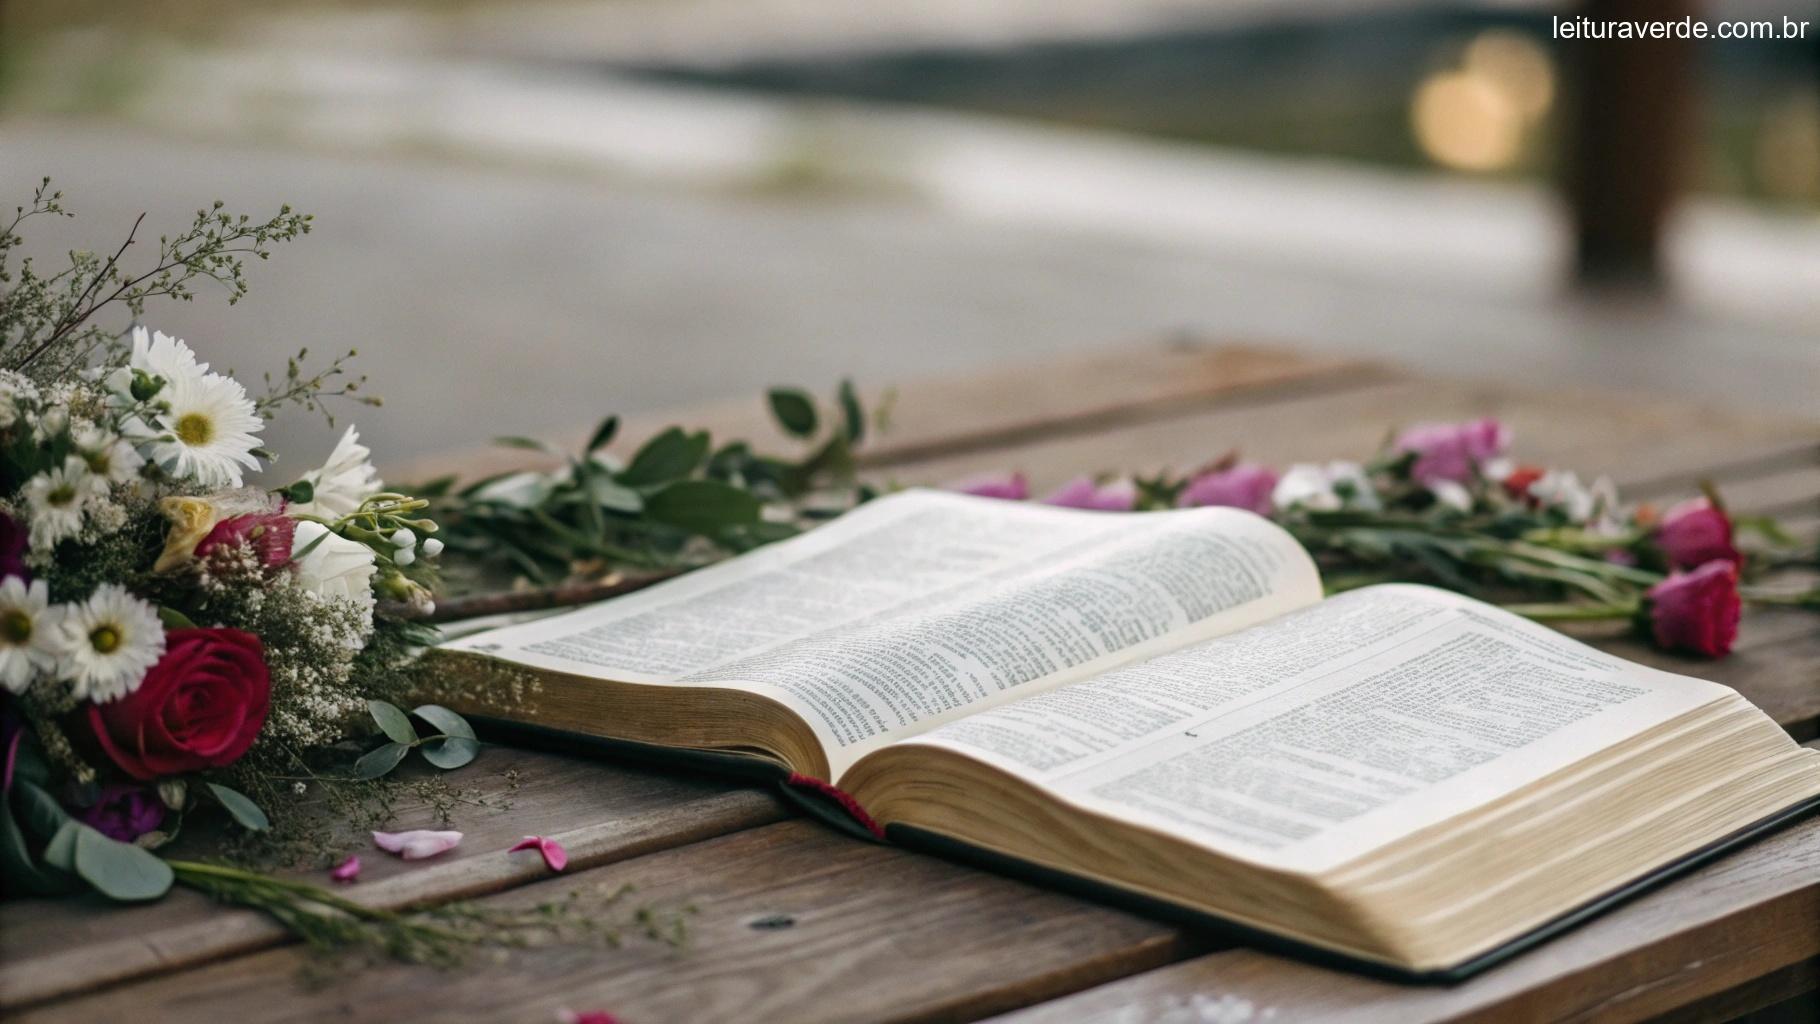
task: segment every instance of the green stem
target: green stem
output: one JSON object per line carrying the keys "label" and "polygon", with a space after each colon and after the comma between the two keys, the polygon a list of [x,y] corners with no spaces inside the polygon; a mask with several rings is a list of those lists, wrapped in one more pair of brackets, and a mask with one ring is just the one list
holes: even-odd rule
{"label": "green stem", "polygon": [[1595,605],[1569,603],[1555,604],[1505,605],[1504,610],[1538,621],[1553,622],[1576,621],[1612,621],[1630,618],[1635,615],[1638,606],[1621,604]]}

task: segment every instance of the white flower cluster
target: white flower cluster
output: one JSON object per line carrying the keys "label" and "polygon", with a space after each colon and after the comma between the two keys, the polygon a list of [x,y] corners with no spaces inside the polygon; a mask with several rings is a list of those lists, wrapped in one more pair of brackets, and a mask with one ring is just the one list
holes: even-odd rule
{"label": "white flower cluster", "polygon": [[27,581],[14,574],[0,581],[0,683],[17,695],[42,678],[65,680],[77,700],[109,701],[130,694],[165,651],[165,634],[156,610],[117,584],[100,584],[85,600],[56,605],[50,604],[48,587],[43,580]]}

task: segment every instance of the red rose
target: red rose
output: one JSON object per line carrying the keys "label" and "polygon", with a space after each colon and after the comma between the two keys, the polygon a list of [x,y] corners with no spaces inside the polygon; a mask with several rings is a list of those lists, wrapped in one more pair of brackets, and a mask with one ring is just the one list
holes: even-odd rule
{"label": "red rose", "polygon": [[265,722],[269,708],[270,682],[260,640],[251,634],[231,628],[192,628],[167,631],[167,649],[135,691],[117,700],[91,705],[88,718],[101,747],[122,770],[136,779],[147,780],[234,763],[248,750]]}
{"label": "red rose", "polygon": [[1675,573],[1648,590],[1646,606],[1651,634],[1656,644],[1664,649],[1688,651],[1712,657],[1727,655],[1735,642],[1741,611],[1737,566],[1730,561],[1714,560],[1686,573]]}
{"label": "red rose", "polygon": [[1733,525],[1725,513],[1706,498],[1696,498],[1676,505],[1665,513],[1655,533],[1655,540],[1675,568],[1689,568],[1718,560],[1739,563],[1743,558],[1733,542]]}

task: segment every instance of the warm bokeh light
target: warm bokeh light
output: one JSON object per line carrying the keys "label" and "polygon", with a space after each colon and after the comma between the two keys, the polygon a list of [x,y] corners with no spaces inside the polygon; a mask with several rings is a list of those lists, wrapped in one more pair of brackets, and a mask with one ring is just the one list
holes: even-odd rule
{"label": "warm bokeh light", "polygon": [[1424,153],[1439,164],[1460,170],[1489,171],[1508,167],[1520,153],[1525,121],[1516,104],[1485,75],[1463,71],[1447,71],[1433,74],[1418,87],[1412,106],[1412,124],[1415,136]]}
{"label": "warm bokeh light", "polygon": [[1467,72],[1486,77],[1512,101],[1525,118],[1532,122],[1540,119],[1549,111],[1555,99],[1556,79],[1554,67],[1548,53],[1528,36],[1509,30],[1489,30],[1475,37],[1465,50],[1462,64]]}

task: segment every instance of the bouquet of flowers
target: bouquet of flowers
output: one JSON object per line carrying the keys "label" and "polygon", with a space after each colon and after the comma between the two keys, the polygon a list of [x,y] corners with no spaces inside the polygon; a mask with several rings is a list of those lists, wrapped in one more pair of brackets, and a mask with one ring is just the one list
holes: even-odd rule
{"label": "bouquet of flowers", "polygon": [[[1396,432],[1372,461],[1296,464],[1284,470],[1241,460],[1235,452],[1192,472],[1143,477],[1079,476],[1043,500],[1053,504],[1087,509],[1132,510],[1196,506],[1232,506],[1271,517],[1297,537],[1321,563],[1330,591],[1390,581],[1426,582],[1494,601],[1533,618],[1552,621],[1627,620],[1660,648],[1714,657],[1730,652],[1745,603],[1820,608],[1820,589],[1773,588],[1757,582],[1779,569],[1820,565],[1820,553],[1801,546],[1769,519],[1733,520],[1713,490],[1660,510],[1648,504],[1626,505],[1607,477],[1585,483],[1573,471],[1518,462],[1510,456],[1511,432],[1494,418],[1458,423],[1424,423]],[[1018,500],[1031,498],[1026,477],[1015,473],[974,478],[954,486],[969,493]],[[1748,549],[1739,542],[1745,533],[1755,538]]]}

